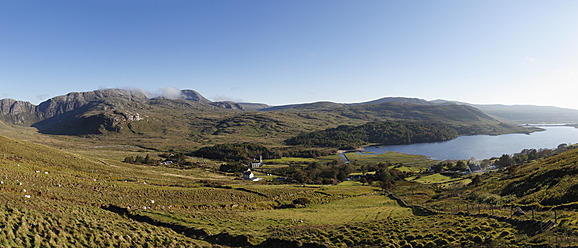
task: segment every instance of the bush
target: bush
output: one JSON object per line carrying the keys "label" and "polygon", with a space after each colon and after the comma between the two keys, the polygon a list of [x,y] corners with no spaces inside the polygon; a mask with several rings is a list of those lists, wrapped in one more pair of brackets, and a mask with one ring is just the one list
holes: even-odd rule
{"label": "bush", "polygon": [[511,233],[509,231],[505,230],[501,232],[499,236],[501,238],[503,238],[510,235]]}
{"label": "bush", "polygon": [[472,239],[475,243],[480,244],[484,242],[483,236],[482,238],[480,235],[474,235]]}
{"label": "bush", "polygon": [[441,237],[438,237],[435,241],[434,239],[434,243],[439,246],[444,246],[449,244],[449,242],[445,239]]}
{"label": "bush", "polygon": [[311,202],[310,199],[306,198],[299,198],[294,200],[293,199],[293,204],[298,205],[306,205],[310,203]]}

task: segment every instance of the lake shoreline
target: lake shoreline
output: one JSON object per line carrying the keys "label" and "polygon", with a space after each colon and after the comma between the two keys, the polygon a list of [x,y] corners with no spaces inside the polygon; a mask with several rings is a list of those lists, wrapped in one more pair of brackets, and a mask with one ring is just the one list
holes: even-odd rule
{"label": "lake shoreline", "polygon": [[[517,153],[525,149],[554,149],[561,144],[574,144],[578,143],[578,129],[572,126],[560,125],[549,125],[531,133],[514,133],[498,135],[477,135],[461,136],[455,139],[440,142],[420,143],[405,145],[371,145],[364,147],[362,151],[374,152],[376,154],[380,154],[388,151],[392,151],[401,153],[421,155],[437,160],[466,160],[473,157],[477,159],[488,159],[494,157],[499,157],[504,154],[512,154]],[[351,152],[360,152],[357,148]]]}

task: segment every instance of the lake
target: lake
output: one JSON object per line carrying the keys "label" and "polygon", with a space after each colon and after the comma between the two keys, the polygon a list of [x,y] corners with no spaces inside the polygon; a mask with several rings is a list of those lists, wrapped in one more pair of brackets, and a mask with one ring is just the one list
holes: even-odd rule
{"label": "lake", "polygon": [[442,142],[413,144],[409,145],[373,146],[364,148],[368,152],[383,153],[386,151],[392,151],[404,153],[423,155],[439,160],[466,160],[472,157],[476,159],[485,159],[493,157],[499,157],[504,154],[512,154],[517,153],[525,149],[538,149],[543,148],[554,149],[560,144],[573,144],[578,143],[578,128],[563,126],[537,126],[546,130],[527,134],[509,134],[493,136],[486,135],[462,136],[452,140]]}

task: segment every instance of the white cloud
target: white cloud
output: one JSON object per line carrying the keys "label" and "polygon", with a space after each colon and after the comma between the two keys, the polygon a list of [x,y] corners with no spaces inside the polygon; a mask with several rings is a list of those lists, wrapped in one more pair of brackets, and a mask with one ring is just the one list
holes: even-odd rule
{"label": "white cloud", "polygon": [[531,63],[536,63],[536,59],[532,57],[528,56],[526,56],[526,61],[530,62]]}
{"label": "white cloud", "polygon": [[170,86],[165,88],[160,88],[155,91],[149,91],[141,88],[135,87],[123,87],[123,89],[128,90],[135,92],[141,92],[147,96],[148,98],[163,97],[171,99],[177,99],[181,97],[181,90]]}
{"label": "white cloud", "polygon": [[159,89],[160,95],[161,96],[171,99],[176,99],[180,97],[181,95],[181,90],[178,89],[173,87],[165,87],[167,88]]}
{"label": "white cloud", "polygon": [[240,102],[244,102],[244,100],[243,99],[235,98],[230,97],[222,95],[217,95],[212,97],[212,99],[215,101],[229,101],[238,103]]}

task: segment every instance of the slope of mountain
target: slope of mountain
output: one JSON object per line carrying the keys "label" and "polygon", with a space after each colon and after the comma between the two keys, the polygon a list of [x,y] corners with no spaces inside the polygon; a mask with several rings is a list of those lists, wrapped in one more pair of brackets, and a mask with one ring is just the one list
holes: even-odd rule
{"label": "slope of mountain", "polygon": [[422,99],[416,98],[396,97],[384,97],[386,98],[382,98],[375,100],[361,103],[357,103],[353,105],[368,104],[374,104],[389,103],[393,102],[402,103],[414,104],[423,105],[431,105],[435,104],[435,103]]}
{"label": "slope of mountain", "polygon": [[159,142],[179,146],[199,146],[223,142],[239,141],[256,142],[274,145],[282,145],[284,140],[300,133],[322,130],[345,124],[350,125],[360,125],[370,121],[402,120],[407,121],[426,121],[450,124],[462,135],[481,134],[498,134],[516,132],[529,132],[528,129],[503,123],[472,107],[453,104],[445,105],[429,104],[424,100],[416,99],[392,98],[382,99],[362,104],[344,104],[328,102],[321,102],[272,107],[261,104],[226,102],[211,102],[194,90],[182,90],[180,96],[173,99],[162,97],[149,99],[142,92],[118,89],[109,89],[89,92],[77,92],[55,97],[35,106],[29,103],[6,99],[2,100],[0,119],[10,124],[27,125],[37,128],[41,133],[63,135],[105,135],[109,141],[128,142],[138,146],[151,141],[151,147],[157,147]]}
{"label": "slope of mountain", "polygon": [[211,101],[207,99],[199,93],[193,90],[182,90],[180,99],[183,100],[187,100],[199,102],[204,103],[211,103]]}
{"label": "slope of mountain", "polygon": [[471,105],[490,115],[504,121],[520,124],[559,124],[578,123],[578,110],[563,108],[548,106],[518,105]]}
{"label": "slope of mountain", "polygon": [[349,119],[361,121],[385,121],[389,120],[420,121],[439,122],[453,125],[458,131],[460,135],[491,134],[499,134],[515,132],[529,132],[529,130],[518,126],[501,122],[487,115],[481,111],[473,107],[462,105],[453,104],[447,105],[430,105],[414,104],[395,102],[385,102],[373,104],[340,105],[332,104],[327,108],[312,105],[308,105],[301,107],[294,107],[283,111],[288,112],[301,112],[306,113],[311,112],[336,114]]}
{"label": "slope of mountain", "polygon": [[326,109],[340,107],[345,106],[345,104],[331,102],[323,101],[321,102],[308,103],[300,104],[296,104],[277,106],[270,107],[262,109],[259,110],[263,111],[270,111],[291,110],[307,110]]}
{"label": "slope of mountain", "polygon": [[500,120],[507,122],[518,124],[571,124],[578,123],[578,110],[572,109],[549,106],[521,105],[484,104],[473,104],[454,101],[439,100],[429,101],[435,104],[458,104],[472,106]]}
{"label": "slope of mountain", "polygon": [[19,101],[11,99],[0,99],[0,120],[9,123],[24,125],[35,123],[41,119],[36,110],[36,106],[35,106],[29,102]]}
{"label": "slope of mountain", "polygon": [[509,196],[514,197],[515,201],[521,204],[549,206],[564,204],[564,205],[573,204],[574,208],[578,207],[578,178],[578,147],[573,147],[573,149],[551,157],[520,165],[514,165],[506,168],[504,172],[494,175],[490,174],[484,175],[488,178],[483,179],[482,183],[473,192],[480,191],[484,191],[496,193],[504,197]]}

